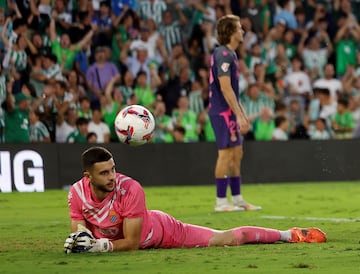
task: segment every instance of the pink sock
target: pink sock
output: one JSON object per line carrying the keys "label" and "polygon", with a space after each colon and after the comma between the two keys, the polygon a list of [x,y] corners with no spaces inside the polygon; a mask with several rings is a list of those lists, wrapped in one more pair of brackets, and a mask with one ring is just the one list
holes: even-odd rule
{"label": "pink sock", "polygon": [[280,240],[281,236],[280,237],[280,233],[278,230],[266,228],[250,226],[243,226],[241,227],[235,228],[231,230],[231,231],[237,240],[238,244],[253,243],[273,243]]}

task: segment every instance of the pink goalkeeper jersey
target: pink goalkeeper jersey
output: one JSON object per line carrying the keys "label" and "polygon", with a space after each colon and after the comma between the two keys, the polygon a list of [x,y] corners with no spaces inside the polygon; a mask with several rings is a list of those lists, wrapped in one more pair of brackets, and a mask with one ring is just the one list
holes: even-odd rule
{"label": "pink goalkeeper jersey", "polygon": [[101,202],[97,200],[92,194],[89,181],[85,176],[80,180],[71,186],[68,197],[68,203],[70,210],[70,217],[74,220],[85,220],[87,228],[91,230],[93,234],[96,238],[107,238],[111,240],[123,239],[123,222],[124,218],[143,218],[142,226],[141,243],[140,248],[149,248],[193,247],[208,246],[209,240],[213,235],[213,231],[211,229],[183,223],[177,220],[173,217],[160,211],[146,209],[145,196],[142,186],[135,180],[117,172],[115,190],[106,198]]}
{"label": "pink goalkeeper jersey", "polygon": [[70,217],[75,220],[85,220],[87,226],[93,233],[96,238],[108,238],[114,240],[123,238],[123,218],[136,218],[143,217],[142,240],[145,240],[151,229],[151,225],[149,225],[149,216],[146,208],[144,191],[139,183],[133,179],[117,172],[115,190],[101,202],[96,200],[92,193],[89,180],[85,177],[80,180],[71,186],[68,199],[70,211]]}

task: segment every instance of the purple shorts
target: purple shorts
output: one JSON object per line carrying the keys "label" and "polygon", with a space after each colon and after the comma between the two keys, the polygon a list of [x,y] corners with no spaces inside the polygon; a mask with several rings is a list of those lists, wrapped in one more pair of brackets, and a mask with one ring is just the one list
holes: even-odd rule
{"label": "purple shorts", "polygon": [[210,115],[209,117],[216,137],[216,142],[218,149],[222,149],[242,145],[243,141],[243,138],[239,131],[238,125],[236,121],[236,117],[232,113],[226,112],[219,115],[214,116]]}

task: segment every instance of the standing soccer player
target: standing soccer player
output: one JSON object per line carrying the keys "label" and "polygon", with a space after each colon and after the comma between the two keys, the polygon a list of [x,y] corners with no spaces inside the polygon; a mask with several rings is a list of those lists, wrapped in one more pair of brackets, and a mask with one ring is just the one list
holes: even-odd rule
{"label": "standing soccer player", "polygon": [[311,243],[320,243],[326,241],[326,234],[317,228],[294,228],[283,231],[274,229],[250,226],[237,227],[227,230],[216,230],[206,227],[183,223],[172,216],[159,210],[147,210],[144,191],[139,182],[123,174],[116,172],[112,154],[106,149],[102,147],[91,147],[82,154],[84,177],[71,186],[68,197],[71,221],[71,233],[65,242],[64,247],[66,253],[90,252],[101,252],[122,251],[152,248],[167,248],[223,246],[235,246],[250,243],[274,243],[278,241],[296,243],[302,242]]}
{"label": "standing soccer player", "polygon": [[[243,152],[242,144],[243,140],[242,135],[249,131],[250,124],[243,108],[239,101],[239,92],[238,81],[239,77],[238,64],[238,60],[235,51],[243,40],[243,30],[238,16],[232,15],[227,15],[220,18],[217,23],[217,33],[220,46],[216,48],[212,54],[210,76],[209,82],[210,86],[209,116],[215,133],[218,150],[218,156],[215,169],[215,176],[217,195],[215,208],[215,212],[231,211],[258,210],[262,207],[252,205],[245,201],[241,194],[241,180],[240,169]],[[230,185],[233,205],[229,203],[226,196],[228,184]]]}

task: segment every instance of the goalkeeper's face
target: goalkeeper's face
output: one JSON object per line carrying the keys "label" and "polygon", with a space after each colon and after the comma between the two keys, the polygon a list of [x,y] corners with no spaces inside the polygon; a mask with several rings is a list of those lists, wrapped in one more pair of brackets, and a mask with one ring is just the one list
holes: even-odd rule
{"label": "goalkeeper's face", "polygon": [[115,187],[115,174],[116,176],[115,165],[114,161],[112,158],[107,161],[102,162],[98,162],[94,164],[90,171],[86,171],[85,174],[89,179],[95,193],[108,193],[113,191]]}

